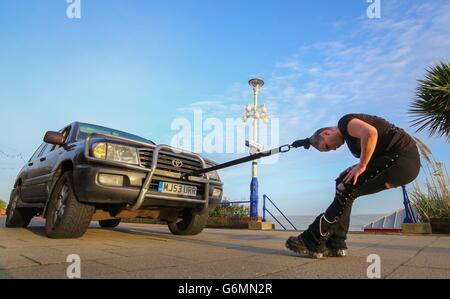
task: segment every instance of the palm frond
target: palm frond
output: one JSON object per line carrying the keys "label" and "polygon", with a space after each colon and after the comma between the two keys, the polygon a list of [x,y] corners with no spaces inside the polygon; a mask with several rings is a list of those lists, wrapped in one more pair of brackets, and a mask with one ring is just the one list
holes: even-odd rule
{"label": "palm frond", "polygon": [[424,80],[418,80],[419,85],[416,91],[416,96],[413,102],[410,106],[409,113],[414,118],[411,122],[413,126],[417,127],[417,133],[428,128],[430,136],[436,135],[441,136],[446,136],[447,140],[450,141],[450,62],[442,62],[437,65],[428,69]]}

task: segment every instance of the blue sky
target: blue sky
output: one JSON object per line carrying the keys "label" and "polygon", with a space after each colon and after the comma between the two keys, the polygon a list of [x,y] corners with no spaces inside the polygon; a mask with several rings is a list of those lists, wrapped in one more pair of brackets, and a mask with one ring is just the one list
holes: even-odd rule
{"label": "blue sky", "polygon": [[[125,130],[162,143],[169,143],[173,134],[171,123],[177,117],[192,118],[190,108],[203,108],[206,116],[221,118],[240,117],[247,102],[251,101],[251,92],[246,82],[254,75],[262,76],[266,82],[260,99],[267,104],[270,116],[281,118],[280,143],[286,143],[308,136],[318,127],[335,124],[341,115],[350,112],[362,112],[380,115],[414,133],[408,124],[407,108],[413,97],[417,79],[422,78],[425,68],[441,60],[450,58],[450,5],[448,1],[383,0],[381,20],[368,19],[366,15],[367,4],[365,0],[325,1],[182,0],[178,1],[81,0],[81,19],[71,20],[66,17],[67,2],[63,0],[41,1],[1,0],[0,8],[0,151],[10,155],[21,153],[26,160],[39,145],[45,131],[58,129],[75,120],[90,122]],[[283,156],[277,164],[260,166],[260,194],[267,193],[288,214],[314,214],[324,210],[333,198],[333,179],[343,169],[356,162],[345,147],[337,152],[322,154],[312,151],[296,151]],[[386,213],[401,207],[401,190],[397,189],[359,199],[355,204],[354,213]],[[236,200],[249,197],[250,164],[220,172],[225,184],[225,195]],[[23,163],[22,159],[0,155],[0,198],[7,199],[16,175]],[[429,138],[424,134],[414,134],[426,141],[439,159],[449,165],[450,156],[445,139]],[[236,156],[228,154],[208,155],[220,163]]]}

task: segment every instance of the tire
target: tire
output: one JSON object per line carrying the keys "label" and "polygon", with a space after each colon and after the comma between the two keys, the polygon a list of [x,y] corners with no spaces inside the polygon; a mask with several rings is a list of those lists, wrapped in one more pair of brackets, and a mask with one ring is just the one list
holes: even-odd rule
{"label": "tire", "polygon": [[206,225],[209,216],[207,211],[199,213],[198,212],[194,212],[190,210],[186,210],[183,214],[181,221],[175,222],[169,222],[168,227],[172,234],[177,235],[196,235],[202,232]]}
{"label": "tire", "polygon": [[18,188],[13,189],[7,209],[6,213],[7,215],[5,226],[8,228],[24,228],[28,226],[32,218],[36,215],[36,211],[34,209],[26,208],[21,208],[17,207],[17,203],[21,200],[21,195],[20,186],[16,187]]}
{"label": "tire", "polygon": [[50,197],[46,214],[46,235],[50,238],[78,238],[84,235],[91,221],[93,215],[95,211],[95,207],[90,205],[84,204],[79,202],[76,197],[73,190],[73,179],[72,172],[69,171],[64,173],[57,182]]}
{"label": "tire", "polygon": [[99,225],[103,228],[112,228],[116,227],[120,224],[121,220],[122,219],[109,219],[105,220],[101,220],[99,221]]}

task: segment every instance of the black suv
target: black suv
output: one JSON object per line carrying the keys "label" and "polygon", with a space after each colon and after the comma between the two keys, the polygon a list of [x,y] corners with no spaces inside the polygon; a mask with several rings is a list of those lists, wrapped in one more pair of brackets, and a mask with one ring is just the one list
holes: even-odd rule
{"label": "black suv", "polygon": [[123,218],[149,218],[167,221],[171,233],[179,235],[194,235],[200,233],[206,225],[209,210],[213,209],[220,203],[222,196],[222,183],[216,171],[202,176],[185,176],[193,171],[215,165],[212,161],[206,160],[202,156],[165,145],[156,145],[151,141],[125,132],[90,124],[76,122],[57,132],[47,132],[41,145],[20,172],[14,185],[7,210],[6,227],[26,227],[34,216],[41,215],[46,219],[46,235],[51,238],[77,238],[85,233],[91,221],[99,221],[100,226],[109,228],[117,226]]}

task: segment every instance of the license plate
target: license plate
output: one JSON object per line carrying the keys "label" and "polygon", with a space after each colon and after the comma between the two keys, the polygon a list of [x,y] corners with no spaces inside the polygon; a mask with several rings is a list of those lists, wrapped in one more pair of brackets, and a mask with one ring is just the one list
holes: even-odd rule
{"label": "license plate", "polygon": [[197,194],[197,188],[196,186],[192,186],[175,183],[164,182],[160,181],[158,187],[158,192],[163,193],[168,193],[175,194],[192,196],[196,196]]}

